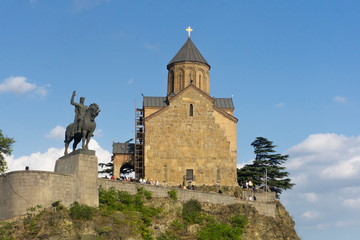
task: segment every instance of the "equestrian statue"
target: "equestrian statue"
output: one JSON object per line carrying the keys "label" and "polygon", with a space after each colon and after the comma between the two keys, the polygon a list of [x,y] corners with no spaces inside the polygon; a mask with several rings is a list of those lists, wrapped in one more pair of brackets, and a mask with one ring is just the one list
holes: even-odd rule
{"label": "equestrian statue", "polygon": [[96,127],[95,119],[98,115],[100,111],[99,107],[96,103],[92,103],[89,107],[84,104],[86,98],[81,97],[79,103],[74,102],[74,97],[77,95],[75,90],[72,95],[70,103],[75,107],[75,117],[74,122],[68,125],[66,129],[65,136],[65,150],[64,154],[67,155],[68,153],[68,147],[71,141],[74,140],[73,147],[74,152],[78,143],[82,140],[82,149],[88,149],[88,145]]}

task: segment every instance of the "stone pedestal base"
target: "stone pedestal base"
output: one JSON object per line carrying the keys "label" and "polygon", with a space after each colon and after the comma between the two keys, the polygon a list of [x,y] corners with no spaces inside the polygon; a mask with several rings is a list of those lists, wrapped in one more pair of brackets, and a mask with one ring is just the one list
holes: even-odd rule
{"label": "stone pedestal base", "polygon": [[55,168],[55,173],[69,174],[73,175],[74,180],[73,185],[72,202],[76,201],[82,204],[94,207],[98,207],[99,203],[98,192],[98,161],[95,155],[95,151],[79,149],[65,156],[60,158],[56,161]]}

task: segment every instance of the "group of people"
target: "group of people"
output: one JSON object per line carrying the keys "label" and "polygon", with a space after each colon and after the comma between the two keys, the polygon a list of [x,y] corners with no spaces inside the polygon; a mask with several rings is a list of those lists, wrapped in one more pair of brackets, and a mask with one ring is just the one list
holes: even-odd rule
{"label": "group of people", "polygon": [[[148,179],[144,178],[140,178],[138,181],[131,177],[126,177],[122,178],[122,177],[120,178],[116,178],[116,180],[131,182],[137,182],[141,184],[147,184],[152,185],[159,186],[159,182],[158,180],[154,181],[153,180],[152,178]],[[115,179],[113,175],[109,178],[112,180],[114,180]],[[107,178],[107,176],[104,177]]]}
{"label": "group of people", "polygon": [[248,189],[249,188],[253,188],[254,186],[252,181],[250,180],[246,182],[246,188]]}
{"label": "group of people", "polygon": [[253,198],[251,195],[249,195],[248,200],[251,201],[256,201],[256,197],[254,194]]}
{"label": "group of people", "polygon": [[152,185],[159,186],[159,183],[157,179],[155,182],[154,182],[152,178],[148,179],[144,178],[140,178],[139,181],[139,183],[144,184],[148,184]]}
{"label": "group of people", "polygon": [[180,183],[179,188],[184,189],[195,190],[195,186],[194,185],[190,185],[190,184],[187,186],[181,184]]}

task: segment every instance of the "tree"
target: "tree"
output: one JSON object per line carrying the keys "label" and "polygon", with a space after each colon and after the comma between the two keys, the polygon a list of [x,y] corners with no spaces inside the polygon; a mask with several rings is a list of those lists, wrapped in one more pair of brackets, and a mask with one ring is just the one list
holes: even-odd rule
{"label": "tree", "polygon": [[252,164],[248,164],[237,171],[238,177],[238,182],[245,182],[251,179],[252,182],[256,185],[261,185],[265,184],[265,172],[267,172],[267,185],[270,189],[272,191],[276,193],[276,198],[280,198],[279,197],[283,190],[290,189],[295,185],[288,176],[289,174],[284,166],[282,166],[287,160],[290,157],[287,155],[282,155],[275,152],[273,142],[263,137],[257,137],[251,144],[254,148],[255,158]]}
{"label": "tree", "polygon": [[97,172],[100,174],[101,174],[105,173],[109,175],[109,176],[113,176],[114,171],[113,156],[111,157],[111,161],[107,163],[101,163],[97,164],[103,169]]}
{"label": "tree", "polygon": [[0,174],[4,174],[7,169],[7,164],[5,160],[5,156],[3,155],[11,155],[12,149],[12,144],[15,142],[13,138],[10,138],[6,137],[2,134],[2,130],[0,130]]}

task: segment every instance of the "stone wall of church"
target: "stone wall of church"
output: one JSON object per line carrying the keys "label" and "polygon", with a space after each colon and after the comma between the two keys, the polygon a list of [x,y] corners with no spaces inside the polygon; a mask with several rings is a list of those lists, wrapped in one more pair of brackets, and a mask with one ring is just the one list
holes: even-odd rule
{"label": "stone wall of church", "polygon": [[[213,104],[208,96],[202,94],[194,88],[189,88],[172,99],[169,106],[148,118],[145,118],[145,177],[160,181],[165,181],[169,184],[176,185],[183,184],[187,170],[193,170],[194,179],[191,184],[198,185],[213,185],[218,184],[232,186],[236,186],[236,122],[217,112],[214,108]],[[190,116],[190,103],[193,107],[193,116]]]}
{"label": "stone wall of church", "polygon": [[145,108],[144,109],[144,116],[145,118],[158,111],[163,108],[157,107],[159,108],[151,107],[147,107]]}
{"label": "stone wall of church", "polygon": [[210,82],[209,67],[205,64],[193,62],[182,62],[174,64],[169,70],[168,79],[168,89],[167,94],[173,93],[177,93],[179,92],[191,84],[191,83],[203,91],[210,94]]}

